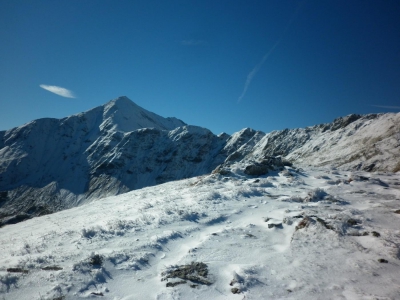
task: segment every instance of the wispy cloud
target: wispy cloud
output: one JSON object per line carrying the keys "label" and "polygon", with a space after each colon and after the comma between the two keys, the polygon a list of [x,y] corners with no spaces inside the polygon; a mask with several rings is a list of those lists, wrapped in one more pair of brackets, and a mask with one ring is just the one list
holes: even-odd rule
{"label": "wispy cloud", "polygon": [[285,27],[282,33],[280,38],[278,40],[263,57],[261,60],[252,70],[247,76],[247,78],[242,93],[239,97],[237,101],[238,103],[242,100],[246,93],[254,77],[267,59],[273,52],[275,49],[279,44],[286,33],[291,26],[298,14],[299,14],[302,7],[306,2],[308,0],[303,0],[305,1],[300,2],[292,17],[288,22]]}
{"label": "wispy cloud", "polygon": [[254,77],[257,73],[261,67],[267,59],[272,53],[278,45],[280,42],[280,40],[279,39],[263,57],[259,63],[255,66],[247,76],[247,77],[244,88],[242,92],[242,93],[238,99],[238,103],[239,102],[242,100],[246,93],[250,84]]}
{"label": "wispy cloud", "polygon": [[208,43],[204,40],[190,39],[188,40],[183,40],[181,41],[181,45],[188,46],[195,46],[204,45]]}
{"label": "wispy cloud", "polygon": [[377,105],[372,105],[370,106],[376,107],[388,109],[400,109],[400,106],[393,106]]}
{"label": "wispy cloud", "polygon": [[76,98],[72,91],[69,90],[65,88],[57,86],[54,86],[41,84],[40,87],[48,91],[63,97],[70,98]]}

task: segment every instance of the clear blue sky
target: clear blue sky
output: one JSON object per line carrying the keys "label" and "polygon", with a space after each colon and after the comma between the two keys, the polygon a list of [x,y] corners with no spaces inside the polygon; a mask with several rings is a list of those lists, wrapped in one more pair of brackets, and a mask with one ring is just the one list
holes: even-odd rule
{"label": "clear blue sky", "polygon": [[[125,95],[142,107],[161,115],[180,118],[187,123],[208,128],[217,134],[224,131],[230,134],[246,127],[268,132],[279,129],[302,127],[331,121],[336,117],[353,113],[400,112],[400,0],[304,0],[264,0],[258,1],[216,0],[185,1],[167,0],[122,1],[84,0],[47,1],[37,0],[0,0],[0,130],[8,129],[42,117],[60,118],[101,105],[121,95]],[[40,85],[60,86],[73,92],[76,98],[66,98],[42,89]]]}

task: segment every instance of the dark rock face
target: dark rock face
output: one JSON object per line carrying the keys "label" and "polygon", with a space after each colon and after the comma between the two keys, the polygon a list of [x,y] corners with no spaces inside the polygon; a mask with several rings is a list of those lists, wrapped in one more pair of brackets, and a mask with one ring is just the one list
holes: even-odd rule
{"label": "dark rock face", "polygon": [[331,127],[330,128],[331,131],[334,131],[339,129],[344,128],[353,122],[361,118],[363,116],[356,114],[353,114],[335,119]]}
{"label": "dark rock face", "polygon": [[245,167],[244,172],[245,174],[253,176],[257,176],[266,175],[269,171],[278,170],[282,170],[284,166],[289,164],[290,163],[281,158],[283,157],[274,157],[270,156],[272,157],[267,157],[259,162],[255,162],[250,164]]}
{"label": "dark rock face", "polygon": [[267,165],[260,163],[255,163],[245,167],[244,173],[248,175],[255,176],[259,176],[267,174],[269,170],[268,165]]}

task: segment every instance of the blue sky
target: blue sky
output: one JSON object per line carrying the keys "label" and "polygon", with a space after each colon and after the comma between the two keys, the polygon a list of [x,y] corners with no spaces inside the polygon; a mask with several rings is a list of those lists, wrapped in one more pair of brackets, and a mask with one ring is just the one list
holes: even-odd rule
{"label": "blue sky", "polygon": [[[226,132],[230,134],[246,127],[268,132],[279,129],[302,127],[329,122],[337,117],[353,113],[400,112],[400,1],[350,0],[286,0],[239,1],[235,0],[192,1],[160,0],[130,1],[78,0],[58,1],[0,0],[0,130],[8,129],[38,118],[49,117],[60,118],[101,105],[119,96],[125,95],[144,108],[166,117],[177,117],[190,124],[208,128],[215,133]],[[72,93],[63,97],[44,89],[40,85],[63,87]]]}

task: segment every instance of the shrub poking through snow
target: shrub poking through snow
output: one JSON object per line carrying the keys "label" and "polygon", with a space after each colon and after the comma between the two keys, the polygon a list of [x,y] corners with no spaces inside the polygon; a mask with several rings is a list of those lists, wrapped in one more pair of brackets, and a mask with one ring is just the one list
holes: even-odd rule
{"label": "shrub poking through snow", "polygon": [[62,267],[56,266],[45,266],[47,267],[43,267],[42,270],[49,271],[58,271],[63,269]]}
{"label": "shrub poking through snow", "polygon": [[22,273],[26,274],[30,272],[28,270],[17,267],[18,268],[7,268],[7,272],[12,273]]}
{"label": "shrub poking through snow", "polygon": [[[181,279],[186,282],[186,280],[196,284],[209,285],[212,283],[206,279],[208,275],[208,268],[206,264],[202,262],[193,262],[188,265],[175,266],[171,267],[166,271],[161,274],[163,276],[161,280],[163,281],[165,280],[177,278]],[[166,287],[171,287],[180,284],[185,283],[181,281],[177,281],[172,283],[167,283]]]}
{"label": "shrub poking through snow", "polygon": [[316,202],[322,200],[324,200],[328,195],[324,190],[320,188],[316,188],[308,193],[307,197],[304,198],[303,202]]}
{"label": "shrub poking through snow", "polygon": [[303,218],[296,227],[295,226],[296,231],[300,229],[302,229],[309,226],[310,222],[310,218],[306,216],[306,217]]}
{"label": "shrub poking through snow", "polygon": [[103,257],[101,255],[97,254],[92,254],[92,255],[89,259],[89,264],[93,266],[94,267],[101,267],[103,262]]}
{"label": "shrub poking through snow", "polygon": [[187,283],[186,281],[182,280],[183,281],[172,282],[168,282],[166,285],[166,287],[174,287],[178,285]]}

